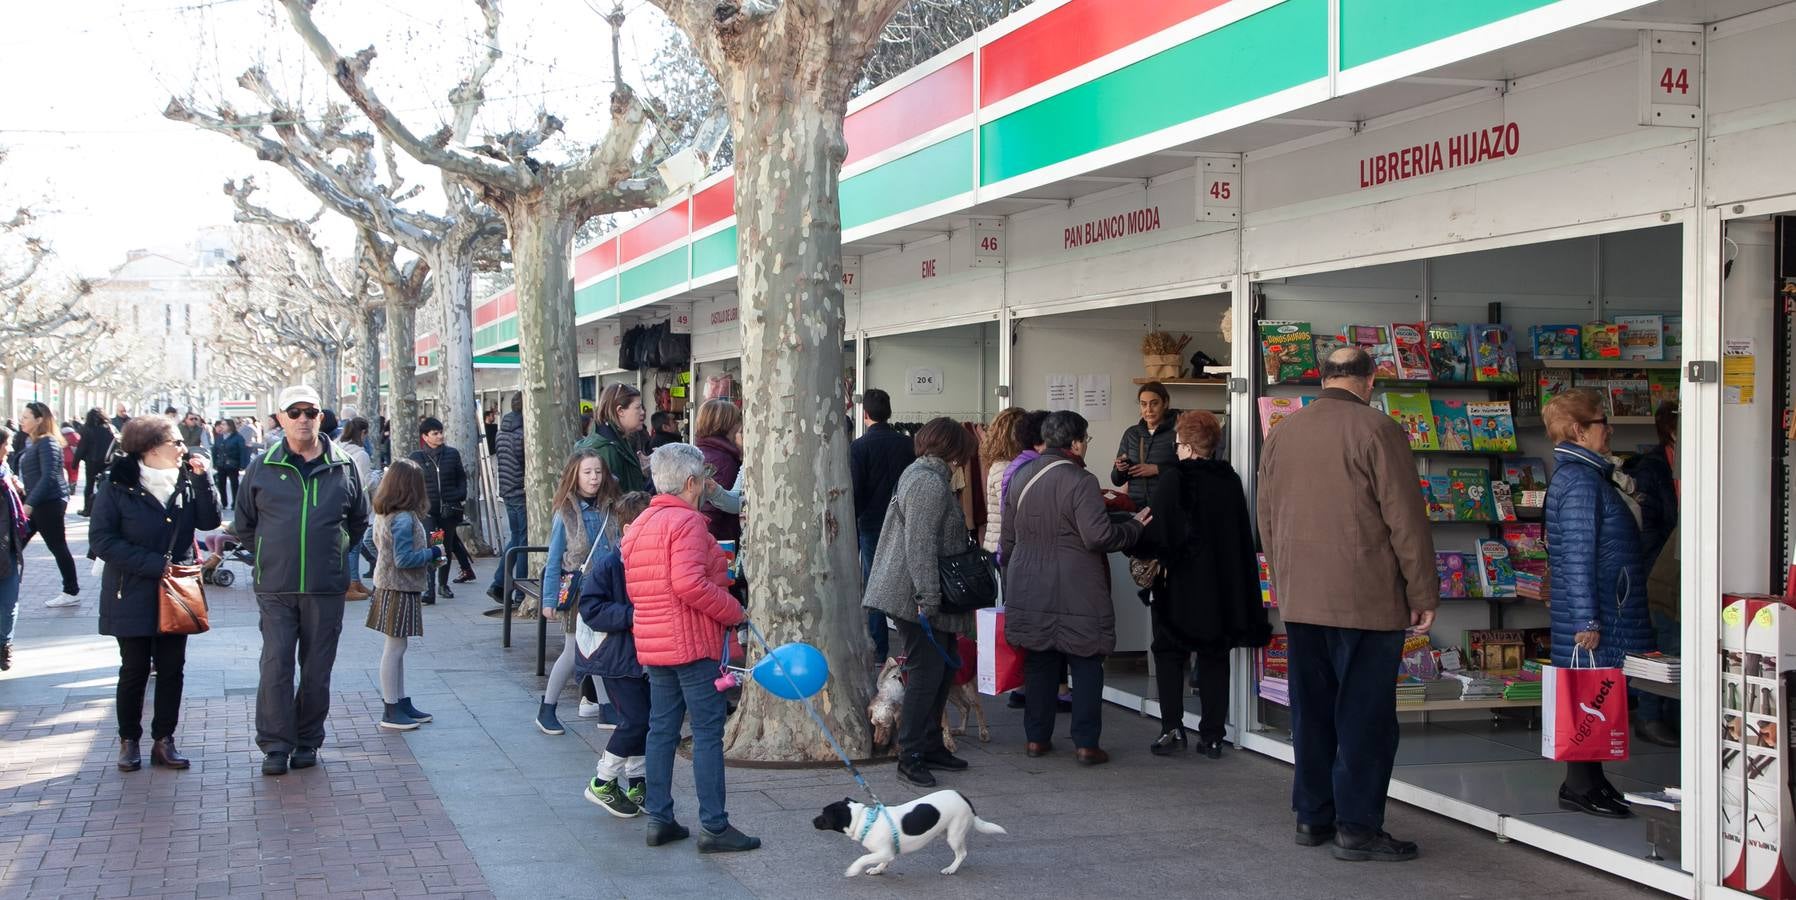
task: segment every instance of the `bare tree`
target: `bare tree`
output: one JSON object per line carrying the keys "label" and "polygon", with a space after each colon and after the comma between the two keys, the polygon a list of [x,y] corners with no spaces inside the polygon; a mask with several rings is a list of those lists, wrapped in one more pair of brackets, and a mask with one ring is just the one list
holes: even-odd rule
{"label": "bare tree", "polygon": [[[623,17],[620,11],[611,16],[615,81],[609,107],[609,129],[600,141],[559,162],[532,153],[564,128],[562,120],[542,110],[532,127],[490,137],[478,147],[461,146],[451,125],[421,137],[379,98],[367,79],[376,54],[371,47],[345,58],[312,20],[310,0],[281,0],[297,32],[337,84],[385,138],[416,161],[439,168],[446,176],[471,187],[505,219],[510,238],[519,307],[520,378],[525,400],[528,494],[533,539],[546,539],[554,480],[574,439],[578,391],[570,250],[576,227],[596,216],[653,206],[665,193],[646,153],[653,142],[644,140],[652,110],[624,82],[616,52]],[[474,0],[486,17],[486,43],[497,47],[500,0]]]}
{"label": "bare tree", "polygon": [[980,30],[1029,4],[1033,0],[911,0],[895,12],[882,31],[878,43],[869,56],[854,88],[854,93],[858,95],[898,76],[972,36]]}

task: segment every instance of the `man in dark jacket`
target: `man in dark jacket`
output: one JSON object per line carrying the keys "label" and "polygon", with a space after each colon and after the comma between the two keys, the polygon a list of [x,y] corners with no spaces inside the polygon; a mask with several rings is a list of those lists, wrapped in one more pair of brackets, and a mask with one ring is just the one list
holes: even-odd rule
{"label": "man in dark jacket", "polygon": [[77,454],[86,469],[83,505],[79,515],[85,517],[90,515],[97,479],[109,462],[119,436],[98,408],[91,410],[80,430],[81,439]]}
{"label": "man in dark jacket", "polygon": [[[864,585],[869,576],[885,515],[900,476],[915,459],[912,439],[898,432],[887,424],[892,414],[890,396],[881,389],[870,389],[865,393],[862,406],[867,431],[851,443],[850,458],[860,558]],[[885,614],[877,610],[868,610],[869,631],[878,660],[883,663],[890,651]]]}
{"label": "man in dark jacket", "polygon": [[123,402],[115,405],[115,414],[110,421],[115,431],[121,432],[125,424],[130,418],[127,407]]}
{"label": "man in dark jacket", "polygon": [[650,449],[656,449],[667,444],[682,442],[685,437],[680,433],[678,419],[672,411],[662,410],[654,413],[651,417],[651,426],[652,432],[650,440]]}
{"label": "man in dark jacket", "polygon": [[1439,598],[1431,526],[1417,483],[1414,455],[1401,426],[1369,403],[1375,366],[1364,349],[1346,346],[1331,353],[1321,366],[1323,390],[1317,400],[1287,418],[1271,431],[1262,451],[1257,492],[1258,522],[1281,616],[1286,624],[1295,767],[1293,795],[1298,844],[1314,847],[1332,839],[1339,859],[1403,861],[1417,857],[1416,844],[1392,838],[1383,828],[1386,796],[1399,738],[1393,680],[1400,663],[1406,627],[1423,634],[1431,627]]}
{"label": "man in dark jacket", "polygon": [[[329,709],[330,677],[336,654],[349,578],[343,557],[362,536],[368,525],[369,505],[352,459],[319,431],[319,393],[306,384],[283,389],[279,399],[283,437],[250,463],[239,488],[232,530],[255,554],[254,576],[263,642],[256,710],[257,744],[265,754],[262,773],[273,776],[315,765]],[[295,652],[300,649],[298,690],[295,694]]]}
{"label": "man in dark jacket", "polygon": [[[466,475],[459,450],[447,446],[442,421],[428,416],[420,425],[420,437],[424,446],[409,456],[422,467],[429,498],[427,529],[443,531],[444,548],[459,561],[460,571],[454,580],[456,584],[474,580],[470,557],[458,534],[467,495]],[[438,567],[437,576],[423,601],[427,604],[434,603],[438,593],[447,598],[455,596],[449,586],[448,567]]]}
{"label": "man in dark jacket", "polygon": [[[522,393],[513,394],[510,408],[501,421],[496,443],[497,482],[500,495],[505,505],[508,537],[500,557],[502,562],[504,552],[527,543],[527,520],[524,475],[525,466],[522,403]],[[486,594],[496,602],[504,602],[502,595],[504,569],[502,565],[496,567]],[[514,564],[513,580],[527,578],[527,563],[521,553]],[[516,603],[522,596],[515,589],[510,602]]]}

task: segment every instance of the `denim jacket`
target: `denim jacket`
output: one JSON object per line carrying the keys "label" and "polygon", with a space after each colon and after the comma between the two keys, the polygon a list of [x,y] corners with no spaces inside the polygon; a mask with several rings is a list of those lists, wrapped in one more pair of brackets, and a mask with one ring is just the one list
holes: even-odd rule
{"label": "denim jacket", "polygon": [[569,535],[566,526],[567,517],[558,513],[553,516],[547,556],[542,578],[543,604],[544,609],[560,609],[558,601],[563,576],[569,574],[583,565],[592,549],[593,536],[598,534],[599,555],[616,546],[618,529],[611,513],[586,500],[579,500],[579,506],[583,535]]}

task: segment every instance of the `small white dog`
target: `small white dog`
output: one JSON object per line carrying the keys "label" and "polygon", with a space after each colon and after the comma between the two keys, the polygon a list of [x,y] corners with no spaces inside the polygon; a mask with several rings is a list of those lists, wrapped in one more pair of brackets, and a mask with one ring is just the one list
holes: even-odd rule
{"label": "small white dog", "polygon": [[986,834],[1008,834],[1003,827],[980,819],[967,799],[956,790],[941,790],[902,805],[879,810],[849,798],[830,804],[812,821],[817,830],[842,832],[863,845],[870,852],[855,860],[844,874],[850,878],[862,873],[880,874],[900,855],[911,853],[927,845],[939,834],[945,833],[947,842],[954,852],[953,862],[940,872],[944,875],[953,875],[967,856],[966,839],[971,830]]}

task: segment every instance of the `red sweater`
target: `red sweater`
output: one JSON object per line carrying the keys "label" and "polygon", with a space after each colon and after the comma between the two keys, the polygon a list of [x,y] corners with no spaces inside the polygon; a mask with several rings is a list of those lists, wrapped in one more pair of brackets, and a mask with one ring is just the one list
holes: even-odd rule
{"label": "red sweater", "polygon": [[706,517],[676,496],[661,494],[654,497],[648,510],[626,531],[621,545],[627,592],[635,609],[632,629],[639,661],[645,666],[677,666],[700,660],[719,660],[726,627],[738,624],[745,618],[741,605],[727,592],[726,557],[710,534]]}

